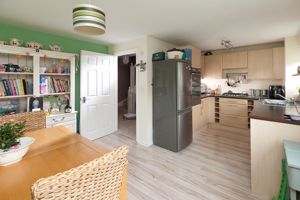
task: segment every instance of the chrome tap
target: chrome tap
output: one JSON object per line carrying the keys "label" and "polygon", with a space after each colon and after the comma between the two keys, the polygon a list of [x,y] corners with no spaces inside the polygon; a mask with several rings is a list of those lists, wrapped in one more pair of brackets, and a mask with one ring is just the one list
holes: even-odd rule
{"label": "chrome tap", "polygon": [[275,96],[278,96],[282,98],[287,101],[288,101],[283,95],[276,93]]}

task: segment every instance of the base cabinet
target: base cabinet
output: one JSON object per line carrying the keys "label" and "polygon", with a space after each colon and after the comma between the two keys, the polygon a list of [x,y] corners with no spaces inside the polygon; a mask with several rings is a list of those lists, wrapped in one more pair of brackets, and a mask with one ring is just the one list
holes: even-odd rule
{"label": "base cabinet", "polygon": [[207,125],[209,121],[209,98],[205,98],[201,100],[201,104],[194,106],[192,110],[193,118],[192,116],[193,124],[193,133],[195,133],[201,129],[203,127],[207,126]]}
{"label": "base cabinet", "polygon": [[71,113],[63,113],[55,114],[47,116],[46,121],[46,127],[63,126],[70,129],[75,133],[77,132],[77,124],[76,120],[77,112],[73,112]]}
{"label": "base cabinet", "polygon": [[247,129],[248,127],[248,117],[233,116],[231,115],[220,114],[220,124],[227,126],[239,128],[242,128]]}
{"label": "base cabinet", "polygon": [[249,121],[248,117],[249,111],[249,100],[245,99],[224,98],[220,98],[216,97],[215,121],[215,122],[226,126],[247,129],[249,126]]}

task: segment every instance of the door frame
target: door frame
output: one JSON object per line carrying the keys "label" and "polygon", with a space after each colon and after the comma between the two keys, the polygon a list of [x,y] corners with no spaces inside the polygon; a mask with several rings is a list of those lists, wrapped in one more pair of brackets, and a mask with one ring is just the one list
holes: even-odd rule
{"label": "door frame", "polygon": [[[119,51],[114,52],[114,54],[113,55],[117,57],[117,60],[119,56],[127,55],[131,54],[135,54],[136,56],[136,63],[138,62],[137,59],[137,49],[135,48],[131,49],[130,49]],[[137,113],[138,108],[139,98],[137,98],[138,96],[138,92],[139,92],[136,86],[136,129],[135,127],[136,131],[136,136],[135,140],[137,141],[137,137],[138,133],[137,130],[139,129],[137,129],[139,121],[139,115],[137,115],[138,111]],[[138,72],[137,69],[135,74],[136,76],[136,84],[137,86],[137,82],[138,78],[137,77],[139,73],[136,72]],[[118,76],[119,78],[118,69],[117,71],[117,84],[118,82]],[[117,131],[119,127],[118,126],[118,118],[117,121]],[[118,96],[118,89],[117,91],[117,98]],[[117,109],[117,114],[119,114],[118,111]]]}
{"label": "door frame", "polygon": [[[115,103],[115,107],[114,109],[115,115],[114,117],[116,122],[113,128],[114,132],[118,130],[118,63],[116,55],[108,54],[101,53],[84,50],[81,50],[80,53],[80,114],[81,112],[82,107],[81,105],[82,93],[83,89],[82,91],[81,77],[82,73],[81,72],[82,68],[81,61],[81,53],[83,53],[86,55],[91,55],[108,56],[114,56],[116,60],[115,72],[116,72],[114,77],[115,83],[115,97],[114,101]],[[81,132],[82,125],[82,121],[80,116],[80,123],[79,121],[80,127],[80,134],[82,131]]]}

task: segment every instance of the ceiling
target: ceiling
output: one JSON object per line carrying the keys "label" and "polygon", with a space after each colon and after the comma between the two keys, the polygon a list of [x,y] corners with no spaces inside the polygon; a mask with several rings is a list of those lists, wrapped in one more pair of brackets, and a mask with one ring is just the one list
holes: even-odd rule
{"label": "ceiling", "polygon": [[[187,44],[192,44],[205,50],[222,48],[220,44],[221,39],[230,40],[234,46],[240,46],[279,41],[283,40],[284,37],[296,35],[300,29],[300,0],[183,0],[102,0],[0,0],[0,22],[24,26],[34,30],[43,31],[104,44],[113,44],[122,42],[145,35],[150,35],[165,41],[180,45]],[[86,36],[74,32],[72,26],[72,8],[79,3],[88,3],[90,2],[102,8],[106,12],[107,22],[106,20],[107,30],[106,35],[98,36]]]}

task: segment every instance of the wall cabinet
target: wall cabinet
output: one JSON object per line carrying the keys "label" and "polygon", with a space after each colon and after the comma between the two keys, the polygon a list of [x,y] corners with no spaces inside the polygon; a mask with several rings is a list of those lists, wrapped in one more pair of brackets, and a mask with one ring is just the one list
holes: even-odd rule
{"label": "wall cabinet", "polygon": [[228,53],[219,54],[208,56],[203,56],[202,73],[203,78],[208,78],[221,79],[222,77],[223,70],[243,69],[248,71],[248,79],[268,80],[275,79],[284,79],[285,75],[285,62],[284,47],[278,47],[274,48],[264,49]]}
{"label": "wall cabinet", "polygon": [[272,79],[273,77],[273,50],[271,49],[263,49],[261,50],[256,50],[248,51],[248,78],[251,79]]}
{"label": "wall cabinet", "polygon": [[221,79],[222,77],[222,56],[221,54],[217,54],[217,55],[204,56],[204,78],[210,78]]}
{"label": "wall cabinet", "polygon": [[222,69],[234,69],[247,68],[247,52],[235,52],[233,53],[228,53],[222,54]]}
{"label": "wall cabinet", "polygon": [[285,62],[284,47],[279,47],[277,48],[273,48],[273,79],[284,79],[285,75]]}
{"label": "wall cabinet", "polygon": [[248,54],[248,78],[251,79],[284,79],[285,73],[285,66],[284,51],[284,47],[277,47],[279,48],[266,49],[249,51]]}
{"label": "wall cabinet", "polygon": [[195,47],[191,45],[187,45],[178,47],[180,49],[188,48],[192,50],[192,59],[191,63],[192,67],[200,68],[201,66],[201,51],[200,49]]}

